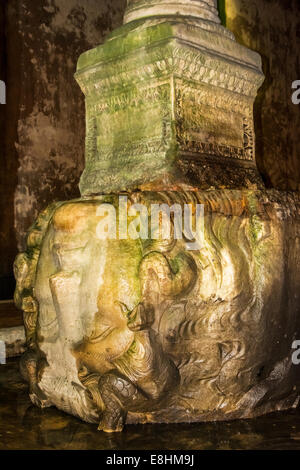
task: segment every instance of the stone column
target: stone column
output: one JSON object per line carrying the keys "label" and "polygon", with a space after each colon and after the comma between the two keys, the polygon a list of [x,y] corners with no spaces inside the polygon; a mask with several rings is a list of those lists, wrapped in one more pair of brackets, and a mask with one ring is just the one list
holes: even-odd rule
{"label": "stone column", "polygon": [[137,188],[165,189],[168,181],[168,187],[227,188],[261,187],[261,180],[256,167],[253,118],[253,104],[257,91],[263,80],[260,55],[237,43],[232,33],[220,24],[215,0],[130,0],[125,14],[125,25],[114,32],[105,44],[83,54],[79,59],[76,78],[86,96],[87,123],[86,144],[86,167],[82,176],[80,186],[82,195],[86,195]]}
{"label": "stone column", "polygon": [[212,21],[216,23],[220,23],[217,8],[217,0],[128,0],[128,6],[125,15],[124,22],[126,23],[147,17],[158,16],[180,16],[184,16],[197,18]]}

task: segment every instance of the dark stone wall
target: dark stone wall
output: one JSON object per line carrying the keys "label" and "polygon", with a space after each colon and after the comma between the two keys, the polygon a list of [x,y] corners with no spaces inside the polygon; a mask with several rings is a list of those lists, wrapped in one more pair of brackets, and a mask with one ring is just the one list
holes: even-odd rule
{"label": "dark stone wall", "polygon": [[[53,200],[65,200],[79,195],[78,182],[84,163],[84,147],[85,121],[83,96],[73,77],[78,57],[82,52],[102,43],[107,33],[121,24],[127,0],[0,0],[0,79],[5,80],[7,85],[7,105],[0,105],[1,170],[0,175],[0,298],[11,297],[13,287],[12,264],[17,251],[24,248],[25,233],[40,210]],[[257,138],[257,157],[258,165],[268,187],[296,190],[300,188],[300,145],[299,132],[300,107],[291,103],[291,82],[300,78],[300,0],[220,0],[223,21],[235,34],[239,42],[257,51],[262,55],[266,80],[259,94],[255,107],[255,119]]]}

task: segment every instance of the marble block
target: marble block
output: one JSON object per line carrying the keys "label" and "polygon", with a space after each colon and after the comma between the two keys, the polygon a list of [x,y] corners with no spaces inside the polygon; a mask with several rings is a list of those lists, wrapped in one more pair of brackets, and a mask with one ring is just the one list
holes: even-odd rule
{"label": "marble block", "polygon": [[154,17],[161,16],[165,17],[170,16],[176,16],[177,18],[186,17],[192,17],[195,19],[202,19],[218,23],[220,23],[217,7],[217,0],[139,0],[128,0],[124,20],[125,24],[129,22],[154,16]]}

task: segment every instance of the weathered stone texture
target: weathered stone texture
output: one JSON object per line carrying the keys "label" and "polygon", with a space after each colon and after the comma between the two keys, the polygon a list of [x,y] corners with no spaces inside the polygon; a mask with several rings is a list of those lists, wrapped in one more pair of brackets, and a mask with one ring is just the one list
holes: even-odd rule
{"label": "weathered stone texture", "polygon": [[[87,125],[85,174],[81,182],[82,198],[53,204],[41,213],[29,232],[26,249],[15,261],[16,290],[15,302],[23,311],[28,348],[21,360],[21,372],[28,382],[31,401],[41,408],[54,406],[87,421],[100,423],[98,429],[108,432],[121,431],[125,423],[182,422],[247,418],[273,411],[296,407],[299,403],[300,381],[293,359],[294,342],[298,337],[299,325],[300,202],[298,193],[260,189],[245,179],[238,191],[231,178],[233,171],[242,178],[245,165],[251,163],[255,170],[252,107],[262,76],[259,55],[238,44],[224,27],[199,17],[166,18],[162,15],[128,23],[111,35],[104,45],[91,50],[81,56],[76,77],[86,96]],[[159,172],[173,175],[174,161],[181,164],[185,154],[192,160],[185,166],[187,176],[194,172],[194,185],[178,184],[177,173],[171,188],[163,177],[160,191],[152,185]],[[219,176],[226,167],[218,168],[210,157],[227,159],[232,173],[223,172],[223,185],[217,182],[209,190],[203,191],[202,183]],[[153,225],[153,207],[175,211],[168,222],[161,213]],[[209,174],[197,174],[198,157],[205,158],[212,169]],[[186,220],[187,207],[192,208],[191,219],[198,219],[199,204],[203,208],[201,225]],[[160,237],[152,231],[160,222],[170,233]],[[164,0],[160,3],[168,10],[172,4],[182,8],[181,0]],[[214,5],[213,0],[190,0],[186,5]],[[120,191],[125,201],[126,216],[120,212]],[[190,236],[186,225],[197,226],[196,233]],[[141,5],[156,6],[156,0],[141,1]],[[143,211],[146,220],[136,216]],[[157,137],[160,147],[155,147]]]}
{"label": "weathered stone texture", "polygon": [[26,348],[25,330],[23,326],[14,327],[10,328],[0,329],[0,341],[3,341],[5,344],[5,350],[6,356],[5,360],[11,357],[19,356],[25,352]]}
{"label": "weathered stone texture", "polygon": [[[1,215],[0,238],[1,260],[0,272],[1,280],[12,275],[12,263],[17,250],[17,237],[19,248],[24,248],[25,233],[40,210],[55,198],[62,199],[75,196],[84,161],[84,98],[73,78],[77,60],[80,53],[102,43],[106,34],[116,27],[121,25],[126,6],[126,0],[50,0],[1,0],[2,27],[0,33],[5,34],[6,41],[0,40],[0,50],[6,44],[6,54],[1,54],[0,79],[7,80],[8,105],[0,107],[1,162],[0,207]],[[291,103],[291,82],[299,79],[300,29],[299,0],[286,2],[279,0],[220,0],[219,5],[225,4],[227,18],[226,25],[235,35],[238,42],[258,52],[263,57],[263,68],[266,78],[255,105],[256,149],[256,161],[267,185],[280,189],[299,189],[300,181],[299,148],[300,107]]]}
{"label": "weathered stone texture", "polygon": [[118,209],[118,194],[66,202],[51,208],[41,215],[29,236],[27,253],[20,254],[15,264],[18,282],[15,301],[23,308],[29,349],[23,359],[24,371],[35,368],[35,375],[28,377],[32,402],[42,407],[54,405],[89,422],[101,421],[100,429],[120,431],[128,410],[128,422],[186,422],[251,417],[268,412],[290,408],[298,404],[300,389],[298,369],[292,362],[292,343],[299,337],[299,317],[300,201],[297,194],[272,191],[225,191],[212,191],[151,193],[141,192],[128,194],[128,211],[133,204],[142,203],[149,208],[151,203],[203,203],[205,208],[204,233],[202,250],[188,251],[184,240],[98,239],[97,226],[101,219],[98,213],[99,204],[112,203]]}
{"label": "weathered stone texture", "polygon": [[92,0],[44,0],[40,1],[24,0],[1,0],[1,10],[5,29],[0,31],[5,34],[6,41],[1,41],[1,47],[6,46],[5,54],[0,57],[5,58],[0,79],[6,79],[8,95],[7,106],[0,106],[1,118],[1,240],[1,258],[0,277],[4,284],[4,277],[12,275],[12,266],[17,250],[24,248],[25,234],[40,210],[52,200],[74,197],[78,192],[78,183],[84,162],[84,137],[85,133],[84,98],[73,77],[79,55],[84,51],[101,43],[112,28],[122,24],[126,0],[104,1]]}
{"label": "weathered stone texture", "polygon": [[263,69],[266,79],[258,95],[255,106],[256,146],[256,153],[258,166],[268,186],[284,190],[300,190],[300,141],[299,137],[300,121],[300,105],[294,105],[291,100],[292,92],[292,82],[300,78],[300,2],[296,0],[285,1],[277,0],[226,0],[225,4],[226,20],[226,26],[233,32],[240,43],[258,52],[262,56],[263,64]]}
{"label": "weathered stone texture", "polygon": [[20,113],[18,121],[18,138],[17,147],[19,163],[18,174],[18,184],[15,194],[15,227],[18,238],[19,247],[23,245],[24,235],[34,215],[46,205],[49,200],[74,197],[77,193],[78,179],[83,167],[84,157],[82,144],[85,132],[84,121],[84,104],[73,77],[77,57],[81,52],[102,41],[111,28],[121,21],[122,16],[121,1],[111,8],[110,2],[100,2],[95,0],[81,4],[75,0],[55,0],[38,2],[33,9],[31,1],[18,2],[17,13],[19,39],[22,43],[21,59],[22,69],[20,99]]}

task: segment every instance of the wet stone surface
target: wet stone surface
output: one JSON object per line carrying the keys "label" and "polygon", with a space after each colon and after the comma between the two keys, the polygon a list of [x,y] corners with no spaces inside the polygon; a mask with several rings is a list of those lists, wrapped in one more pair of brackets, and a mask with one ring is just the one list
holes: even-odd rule
{"label": "wet stone surface", "polygon": [[188,425],[149,425],[127,426],[122,434],[108,435],[102,432],[98,432],[95,425],[86,424],[53,408],[41,410],[31,405],[27,392],[27,386],[22,380],[18,371],[18,362],[15,358],[0,366],[0,450],[29,449],[61,449],[138,450],[143,449],[154,450],[186,450],[263,449],[267,450],[284,449],[300,450],[300,414],[299,410],[280,413],[274,413],[257,419],[220,423],[203,423]]}

